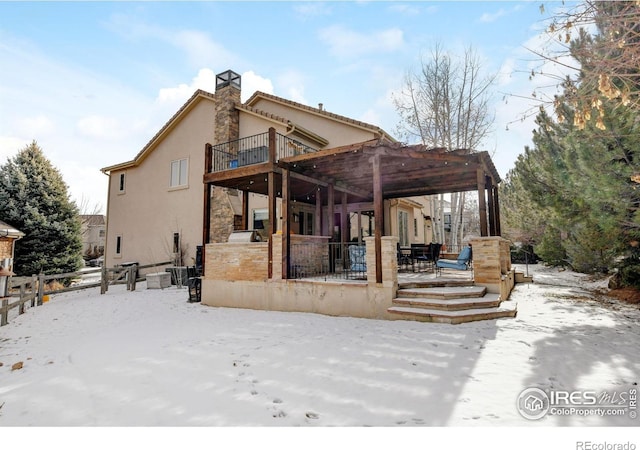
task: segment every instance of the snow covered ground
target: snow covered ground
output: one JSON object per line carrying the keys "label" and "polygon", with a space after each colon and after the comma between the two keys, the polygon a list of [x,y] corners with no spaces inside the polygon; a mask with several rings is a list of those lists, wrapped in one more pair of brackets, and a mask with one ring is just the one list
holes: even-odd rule
{"label": "snow covered ground", "polygon": [[[523,435],[535,439],[537,427],[638,427],[640,420],[623,416],[550,415],[538,420],[525,420],[515,405],[522,390],[533,387],[548,391],[626,393],[636,388],[640,377],[640,307],[595,299],[591,290],[607,283],[590,281],[587,276],[529,265],[536,283],[517,285],[510,300],[518,303],[518,317],[457,325],[372,320],[305,314],[217,308],[188,303],[186,289],[147,290],[142,282],[135,293],[117,285],[101,296],[98,289],[55,295],[43,307],[29,309],[0,330],[0,427],[136,426],[143,427],[365,427],[421,428],[423,437],[431,436],[430,427],[526,427]],[[629,428],[617,428],[616,436],[626,436]],[[22,369],[12,370],[13,364],[21,362]],[[490,448],[501,448],[495,440]]]}

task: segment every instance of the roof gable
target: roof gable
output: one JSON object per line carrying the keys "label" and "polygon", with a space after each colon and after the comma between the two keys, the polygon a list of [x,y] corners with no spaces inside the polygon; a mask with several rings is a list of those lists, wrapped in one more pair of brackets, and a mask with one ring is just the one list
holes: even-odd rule
{"label": "roof gable", "polygon": [[155,148],[170,131],[202,100],[214,101],[214,94],[208,92],[200,89],[199,88],[163,126],[151,139],[134,158],[133,160],[100,169],[104,174],[115,170],[119,170],[139,165]]}

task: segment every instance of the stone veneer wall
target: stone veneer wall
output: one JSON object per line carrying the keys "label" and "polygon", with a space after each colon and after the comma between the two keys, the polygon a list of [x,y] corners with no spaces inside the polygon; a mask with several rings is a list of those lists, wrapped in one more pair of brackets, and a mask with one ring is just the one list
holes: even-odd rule
{"label": "stone veneer wall", "polygon": [[216,186],[212,186],[211,209],[210,236],[210,242],[217,243],[222,243],[227,242],[230,235],[234,230],[235,212],[228,197],[229,195],[226,188]]}
{"label": "stone veneer wall", "polygon": [[206,245],[205,271],[206,279],[214,280],[237,281],[266,281],[268,278],[268,244],[263,242],[258,243],[224,243],[210,244]]}
{"label": "stone veneer wall", "polygon": [[473,254],[473,262],[474,280],[475,284],[486,287],[489,292],[496,293],[500,293],[503,300],[507,300],[515,283],[515,274],[511,267],[510,248],[509,243],[506,239],[499,237],[482,237],[472,239],[471,242]]}
{"label": "stone veneer wall", "polygon": [[[397,290],[397,260],[396,249],[397,237],[382,237],[383,283],[375,283],[374,239],[365,238],[367,249],[367,282],[357,282],[341,280],[317,281],[301,279],[295,280],[282,280],[282,235],[273,235],[273,276],[271,280],[265,279],[268,268],[267,254],[268,250],[266,243],[243,244],[208,244],[206,248],[207,256],[206,261],[207,267],[202,286],[202,303],[209,306],[234,307],[264,310],[306,312],[340,316],[382,319],[391,318],[387,310],[391,305]],[[292,236],[292,240],[312,238],[308,236]]]}
{"label": "stone veneer wall", "polygon": [[5,237],[0,237],[0,260],[11,258],[13,257],[12,253],[13,247],[13,239],[12,239]]}

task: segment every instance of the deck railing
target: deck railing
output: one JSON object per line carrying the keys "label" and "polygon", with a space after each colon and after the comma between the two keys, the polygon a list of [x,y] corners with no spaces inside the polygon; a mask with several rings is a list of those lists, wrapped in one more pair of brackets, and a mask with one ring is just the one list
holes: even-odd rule
{"label": "deck railing", "polygon": [[[217,172],[255,164],[263,163],[269,161],[269,133],[267,132],[215,145],[211,147],[212,155],[212,172]],[[275,132],[275,150],[276,160],[283,158],[307,153],[316,152],[317,150],[303,143]]]}
{"label": "deck railing", "polygon": [[367,275],[365,246],[356,244],[328,243],[291,243],[290,278],[297,279],[307,278],[340,279],[367,280]]}

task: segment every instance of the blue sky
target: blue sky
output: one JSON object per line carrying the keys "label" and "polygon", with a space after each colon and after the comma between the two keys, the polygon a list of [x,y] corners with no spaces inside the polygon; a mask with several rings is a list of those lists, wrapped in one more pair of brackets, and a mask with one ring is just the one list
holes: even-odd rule
{"label": "blue sky", "polygon": [[479,53],[487,72],[498,73],[495,89],[495,132],[482,149],[494,152],[494,161],[503,178],[525,145],[530,145],[532,121],[518,122],[521,115],[534,104],[514,97],[505,103],[503,93],[527,96],[535,89],[526,74],[532,56],[524,47],[535,47],[545,20],[556,3],[545,1],[546,14],[540,14],[540,1],[336,2],[1,2],[0,7],[0,164],[35,139],[63,175],[75,201],[106,206],[106,177],[99,172],[99,168],[132,159],[136,154],[197,88],[213,91],[214,74],[231,69],[243,75],[243,101],[258,89],[315,107],[321,102],[328,111],[378,125],[394,136],[398,120],[391,98],[401,88],[403,76],[439,43],[453,53],[460,53],[471,44]]}

